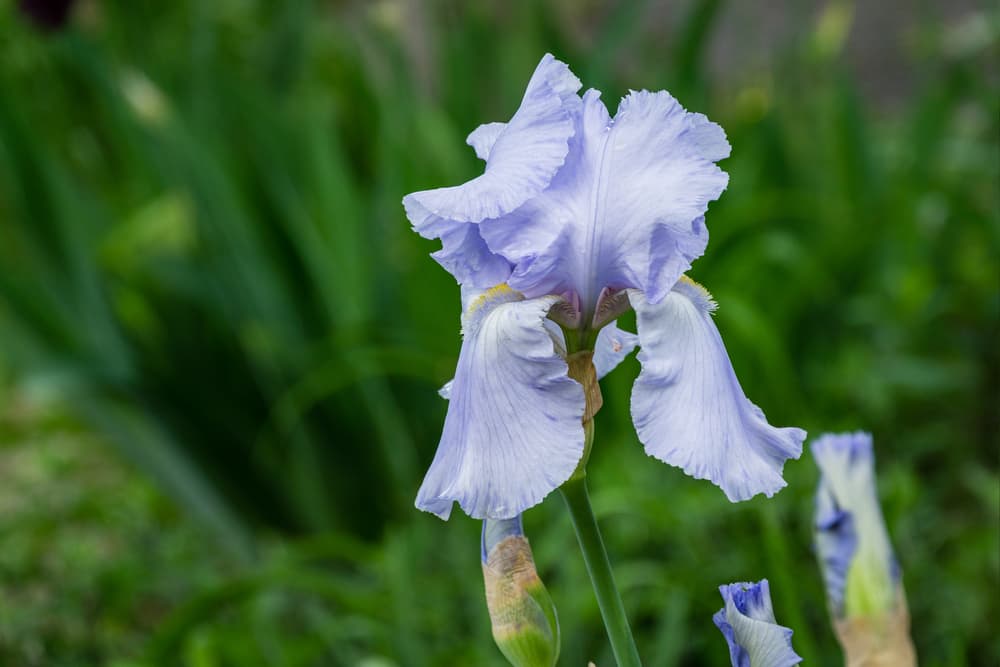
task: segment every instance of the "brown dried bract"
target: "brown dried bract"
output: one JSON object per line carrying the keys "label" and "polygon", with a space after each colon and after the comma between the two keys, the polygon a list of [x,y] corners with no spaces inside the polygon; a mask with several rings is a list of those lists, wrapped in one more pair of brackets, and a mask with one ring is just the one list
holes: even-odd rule
{"label": "brown dried bract", "polygon": [[915,667],[917,663],[915,651],[909,633],[909,616],[905,598],[901,595],[894,610],[881,617],[844,619],[835,622],[835,629],[846,656],[846,667]]}
{"label": "brown dried bract", "polygon": [[603,402],[596,372],[593,362],[593,351],[586,350],[569,355],[567,359],[569,377],[580,383],[583,387],[586,401],[585,410],[582,419],[584,423],[591,420],[601,407]]}

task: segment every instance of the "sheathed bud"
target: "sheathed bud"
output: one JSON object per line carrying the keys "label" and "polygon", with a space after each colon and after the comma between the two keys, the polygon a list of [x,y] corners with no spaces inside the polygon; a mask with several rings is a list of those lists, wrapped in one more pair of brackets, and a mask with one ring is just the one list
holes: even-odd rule
{"label": "sheathed bud", "polygon": [[521,516],[512,519],[500,520],[488,519],[483,522],[482,545],[482,561],[487,605],[491,619],[493,636],[502,653],[514,667],[551,667],[556,664],[559,652],[559,628],[555,608],[547,591],[538,576],[529,544],[523,532]]}

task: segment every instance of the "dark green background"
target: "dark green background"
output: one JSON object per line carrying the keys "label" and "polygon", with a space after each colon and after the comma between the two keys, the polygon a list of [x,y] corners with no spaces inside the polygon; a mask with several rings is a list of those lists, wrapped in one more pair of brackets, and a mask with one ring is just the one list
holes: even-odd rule
{"label": "dark green background", "polygon": [[[411,233],[399,201],[407,191],[464,182],[482,168],[463,139],[478,123],[509,119],[540,56],[551,50],[613,106],[629,88],[665,89],[725,127],[733,147],[730,188],[709,210],[710,248],[691,272],[720,302],[716,318],[746,392],[777,425],[874,431],[884,510],[904,573],[921,665],[997,665],[1000,493],[997,472],[1000,381],[998,162],[1000,16],[994,3],[659,3],[264,2],[255,0],[80,2],[67,30],[34,31],[8,2],[0,10],[0,665],[276,665],[453,666],[505,664],[490,637],[478,560],[478,523],[457,512],[448,524],[411,507],[447,408],[435,391],[451,375],[459,348],[459,288],[427,255],[438,246]],[[808,453],[785,467],[789,487],[773,499],[730,505],[718,489],[644,456],[628,419],[628,393],[638,365],[632,358],[605,381],[590,483],[621,588],[647,665],[728,665],[726,643],[711,621],[721,583],[769,577],[779,621],[795,629],[794,646],[810,665],[840,665],[809,537],[816,471]],[[524,518],[539,567],[563,621],[563,665],[613,665],[568,519],[557,496]]]}

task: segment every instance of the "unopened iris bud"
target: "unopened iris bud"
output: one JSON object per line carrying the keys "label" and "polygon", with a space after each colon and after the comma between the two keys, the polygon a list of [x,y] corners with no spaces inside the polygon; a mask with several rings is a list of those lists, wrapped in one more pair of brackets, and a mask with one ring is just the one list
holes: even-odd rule
{"label": "unopened iris bud", "polygon": [[826,587],[828,604],[838,637],[844,649],[849,667],[907,666],[917,664],[909,633],[909,617],[898,564],[895,558],[882,514],[876,490],[872,439],[869,433],[857,432],[844,434],[824,434],[813,443],[812,452],[821,474],[816,503],[815,542]]}
{"label": "unopened iris bud", "polygon": [[757,583],[737,583],[720,586],[720,592],[726,605],[713,616],[713,620],[728,642],[733,667],[790,667],[801,662],[801,658],[793,651],[791,644],[792,630],[777,623],[774,614],[769,591],[769,582],[765,579]]}
{"label": "unopened iris bud", "polygon": [[521,516],[511,519],[499,520],[487,519],[483,522],[482,545],[482,563],[487,604],[491,620],[493,636],[502,653],[514,667],[552,667],[556,662],[559,652],[559,628],[555,608],[549,595],[537,574],[529,544],[523,532]]}

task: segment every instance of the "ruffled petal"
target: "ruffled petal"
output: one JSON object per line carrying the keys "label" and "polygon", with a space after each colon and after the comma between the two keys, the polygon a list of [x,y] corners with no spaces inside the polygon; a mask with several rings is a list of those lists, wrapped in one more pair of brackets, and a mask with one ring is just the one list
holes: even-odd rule
{"label": "ruffled petal", "polygon": [[481,223],[480,229],[491,250],[507,258],[515,267],[509,282],[512,287],[530,296],[569,292],[575,293],[583,299],[589,297],[583,280],[589,266],[589,231],[595,223],[592,202],[607,131],[612,121],[597,91],[592,89],[583,94],[582,112],[575,118],[576,127],[565,164],[556,175],[548,188],[509,215]]}
{"label": "ruffled petal", "polygon": [[680,468],[695,478],[708,479],[720,487],[731,501],[742,501],[762,492],[769,497],[785,486],[781,473],[785,460],[800,456],[805,432],[797,428],[777,428],[770,426],[761,410],[746,398],[739,384],[711,314],[715,305],[705,288],[685,278],[658,304],[653,304],[640,292],[630,289],[629,298],[636,312],[642,370],[633,387],[631,412],[638,435],[648,454]]}
{"label": "ruffled petal", "polygon": [[[561,326],[548,317],[542,323],[552,340],[555,352],[561,357],[565,357],[567,353],[564,333]],[[463,288],[462,302],[465,309],[490,292],[490,289],[484,290],[476,290]],[[438,393],[443,399],[450,400],[454,377],[439,388]],[[620,332],[626,336],[635,336],[627,332]]]}
{"label": "ruffled petal", "polygon": [[497,139],[506,127],[507,123],[496,122],[481,125],[467,137],[466,143],[473,148],[477,156],[482,160],[487,161],[494,145]]}
{"label": "ruffled petal", "polygon": [[[519,109],[490,145],[485,173],[463,185],[416,192],[406,196],[402,202],[416,231],[430,238],[437,236],[441,225],[459,223],[477,223],[485,219],[498,217],[512,211],[547,187],[556,171],[563,165],[568,151],[568,142],[574,131],[573,117],[581,101],[576,93],[581,84],[564,63],[548,54],[542,58],[531,79]],[[489,130],[469,135],[478,155],[483,155]]]}
{"label": "ruffled petal", "polygon": [[447,519],[454,500],[473,518],[509,519],[536,504],[570,477],[583,454],[584,434],[581,420],[584,409],[583,387],[567,376],[567,362],[559,355],[544,322],[547,312],[559,299],[554,296],[524,301],[522,296],[503,285],[488,292],[471,305],[463,319],[463,343],[454,380],[450,388],[450,402],[439,447],[416,499],[416,507]]}
{"label": "ruffled petal", "polygon": [[728,184],[728,176],[713,163],[729,156],[730,148],[722,128],[700,114],[687,112],[667,91],[630,93],[620,104],[609,134],[602,177],[604,193],[599,199],[598,217],[605,222],[599,226],[594,251],[597,255],[597,281],[606,286],[627,286],[641,289],[652,304],[659,303],[694,259],[702,254],[707,243],[707,230],[702,221],[709,202],[718,198]]}
{"label": "ruffled petal", "polygon": [[771,602],[768,583],[766,578],[758,583],[739,583],[721,586],[719,590],[726,605],[713,616],[713,620],[727,640],[733,667],[790,667],[803,661],[791,647],[792,630],[776,623]]}
{"label": "ruffled petal", "polygon": [[442,249],[430,254],[439,264],[455,277],[460,284],[478,291],[507,281],[511,273],[511,265],[507,260],[491,252],[480,235],[478,226],[473,224],[460,223],[441,232]]}
{"label": "ruffled petal", "polygon": [[633,333],[619,329],[616,322],[611,322],[599,331],[595,345],[593,360],[598,378],[601,379],[617,367],[638,345],[638,336]]}
{"label": "ruffled petal", "polygon": [[480,126],[466,140],[487,163],[484,174],[460,186],[411,193],[403,199],[404,209],[415,230],[426,238],[441,238],[443,249],[433,257],[462,284],[483,288],[505,281],[510,276],[510,264],[487,247],[475,222],[511,212],[546,187],[564,162],[574,127],[573,119],[580,104],[576,91],[581,84],[565,64],[547,54],[541,61],[530,80],[520,107],[509,123],[492,123]]}
{"label": "ruffled petal", "polygon": [[729,178],[714,162],[730,155],[724,131],[701,114],[687,113],[669,93],[633,92],[622,101],[613,121],[594,89],[584,95],[582,111],[566,162],[549,187],[507,217],[483,223],[482,233],[490,248],[514,264],[510,285],[530,296],[553,292],[576,291],[588,308],[603,288],[644,290],[650,303],[657,303],[704,250],[708,236],[703,217],[709,202],[719,197]]}

